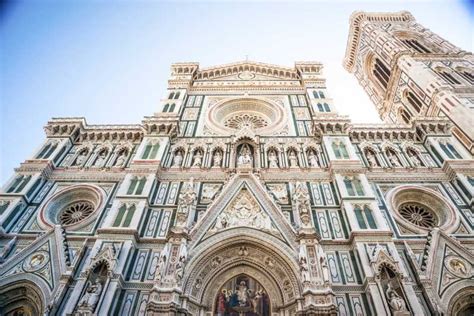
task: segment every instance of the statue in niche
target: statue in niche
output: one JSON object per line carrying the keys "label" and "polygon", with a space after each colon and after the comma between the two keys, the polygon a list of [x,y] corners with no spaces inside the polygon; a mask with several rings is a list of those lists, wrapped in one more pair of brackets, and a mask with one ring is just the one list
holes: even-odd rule
{"label": "statue in niche", "polygon": [[95,282],[90,282],[84,294],[79,303],[79,307],[87,307],[92,310],[94,309],[99,300],[102,290],[102,285],[100,281],[98,280],[93,281]]}
{"label": "statue in niche", "polygon": [[320,264],[321,269],[322,271],[322,275],[323,283],[327,285],[328,283],[329,285],[329,270],[327,260],[327,258],[321,246],[319,245],[317,248],[317,254]]}
{"label": "statue in niche", "polygon": [[309,269],[306,258],[302,257],[300,260],[299,264],[300,266],[301,278],[303,283],[307,283],[310,282],[310,276]]}
{"label": "statue in niche", "polygon": [[385,293],[387,298],[387,300],[391,308],[394,312],[402,312],[407,311],[406,304],[404,300],[392,287],[390,281],[387,285],[387,289]]}
{"label": "statue in niche", "polygon": [[367,150],[366,152],[366,156],[368,163],[370,167],[377,167],[378,165],[378,163],[374,153],[370,150]]}
{"label": "statue in niche", "polygon": [[107,149],[106,151],[105,149],[100,151],[96,159],[94,164],[95,166],[100,168],[104,167],[106,161],[107,155]]}
{"label": "statue in niche", "polygon": [[309,194],[306,185],[297,181],[295,184],[295,188],[292,199],[294,208],[298,213],[304,228],[310,227],[310,213]]}
{"label": "statue in niche", "polygon": [[407,152],[408,155],[411,161],[414,165],[414,166],[418,167],[422,166],[422,164],[419,157],[418,157],[417,153],[410,149]]}
{"label": "statue in niche", "polygon": [[175,154],[173,160],[173,167],[180,167],[182,163],[183,159],[183,156],[181,151],[179,149]]}
{"label": "statue in niche", "polygon": [[197,150],[194,155],[193,167],[201,167],[202,163],[202,155],[200,150]]}
{"label": "statue in niche", "polygon": [[177,216],[176,221],[177,225],[182,227],[186,225],[186,222],[189,214],[193,211],[195,207],[196,198],[196,193],[194,190],[194,179],[191,177],[189,181],[184,184],[178,199],[178,205]]}
{"label": "statue in niche", "polygon": [[155,274],[155,280],[159,282],[161,282],[163,278],[165,272],[166,260],[166,255],[164,254],[162,255],[161,255],[158,263],[156,267]]}
{"label": "statue in niche", "polygon": [[401,167],[401,164],[396,154],[391,150],[387,150],[387,156],[391,165],[395,167]]}
{"label": "statue in niche", "polygon": [[294,168],[297,167],[298,167],[298,160],[296,155],[294,151],[292,149],[289,153],[289,158],[288,156],[290,167]]}
{"label": "statue in niche", "polygon": [[271,150],[269,153],[269,167],[272,168],[278,168],[278,159],[276,154],[274,150]]}
{"label": "statue in niche", "polygon": [[318,158],[316,154],[315,154],[313,150],[309,150],[308,160],[309,162],[310,167],[318,167]]}
{"label": "statue in niche", "polygon": [[117,167],[124,167],[124,166],[126,162],[127,155],[127,151],[125,150],[121,150],[116,160],[114,165]]}
{"label": "statue in niche", "polygon": [[186,260],[185,256],[180,256],[180,257],[175,267],[175,279],[178,284],[180,283],[184,275],[184,268],[185,260]]}
{"label": "statue in niche", "polygon": [[220,150],[216,150],[213,157],[213,166],[216,167],[221,167],[222,161],[222,154]]}
{"label": "statue in niche", "polygon": [[75,166],[82,166],[86,160],[87,154],[88,153],[87,149],[83,149],[85,150],[81,150],[81,151],[76,158],[74,165]]}
{"label": "statue in niche", "polygon": [[251,167],[253,161],[252,154],[247,144],[243,144],[240,150],[237,161],[237,165],[240,167]]}

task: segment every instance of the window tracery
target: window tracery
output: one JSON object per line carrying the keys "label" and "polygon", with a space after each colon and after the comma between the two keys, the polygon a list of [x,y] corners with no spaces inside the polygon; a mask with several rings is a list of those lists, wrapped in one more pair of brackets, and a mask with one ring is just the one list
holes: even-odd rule
{"label": "window tracery", "polygon": [[67,226],[72,225],[78,223],[82,221],[88,217],[93,213],[95,209],[93,204],[87,201],[78,201],[68,205],[65,209],[61,211],[59,218],[61,225]]}
{"label": "window tracery", "polygon": [[438,221],[435,214],[428,208],[423,205],[415,203],[405,203],[400,206],[398,211],[402,216],[404,218],[408,221],[418,226],[426,228],[432,228],[438,225]]}

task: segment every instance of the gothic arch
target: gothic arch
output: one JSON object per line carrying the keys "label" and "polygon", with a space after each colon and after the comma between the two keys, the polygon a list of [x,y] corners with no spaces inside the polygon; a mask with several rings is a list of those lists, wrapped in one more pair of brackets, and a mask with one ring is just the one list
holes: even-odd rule
{"label": "gothic arch", "polygon": [[48,285],[39,277],[31,273],[20,276],[15,275],[5,278],[0,281],[0,314],[5,315],[18,309],[23,308],[24,316],[42,315],[46,308],[46,302],[49,302],[50,298],[50,294],[48,290]]}
{"label": "gothic arch", "polygon": [[[471,279],[470,283],[469,281],[459,282],[461,283],[452,290],[453,294],[449,297],[449,301],[446,300],[448,308],[447,309],[447,315],[460,316],[470,315],[474,310],[474,283]],[[465,312],[469,311],[469,313]]]}
{"label": "gothic arch", "polygon": [[191,301],[198,302],[204,305],[210,310],[213,305],[218,289],[231,278],[240,274],[246,274],[260,282],[268,292],[275,307],[284,306],[295,303],[295,299],[300,298],[301,292],[298,272],[298,264],[295,258],[287,256],[294,251],[277,238],[254,229],[241,227],[227,230],[212,236],[202,243],[198,245],[189,252],[190,260],[186,268],[186,272],[183,279],[183,292]]}

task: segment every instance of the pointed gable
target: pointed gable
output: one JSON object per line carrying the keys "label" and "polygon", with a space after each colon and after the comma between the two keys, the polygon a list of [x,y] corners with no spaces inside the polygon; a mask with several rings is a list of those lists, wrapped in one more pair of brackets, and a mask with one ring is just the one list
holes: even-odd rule
{"label": "pointed gable", "polygon": [[224,230],[236,227],[247,227],[268,233],[280,239],[290,245],[294,244],[296,237],[296,232],[287,221],[279,208],[262,185],[253,174],[241,174],[235,176],[223,189],[223,190],[216,200],[210,205],[208,211],[195,226],[191,232],[191,238],[198,243],[207,238]]}

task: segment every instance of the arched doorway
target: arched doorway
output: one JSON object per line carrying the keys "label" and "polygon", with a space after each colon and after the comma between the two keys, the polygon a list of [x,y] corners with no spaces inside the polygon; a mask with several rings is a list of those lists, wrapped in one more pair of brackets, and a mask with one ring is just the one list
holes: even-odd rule
{"label": "arched doorway", "polygon": [[0,288],[0,315],[11,316],[34,316],[43,314],[44,310],[43,296],[40,289],[33,283],[29,281],[20,281],[13,284],[9,284]]}
{"label": "arched doorway", "polygon": [[261,283],[252,277],[245,274],[240,274],[228,280],[219,290],[215,300],[214,310],[214,314],[218,316],[267,316],[271,315],[271,301],[267,291]]}
{"label": "arched doorway", "polygon": [[472,285],[471,287],[463,288],[456,293],[451,300],[448,311],[448,315],[459,316],[469,316],[474,315],[474,288]]}

